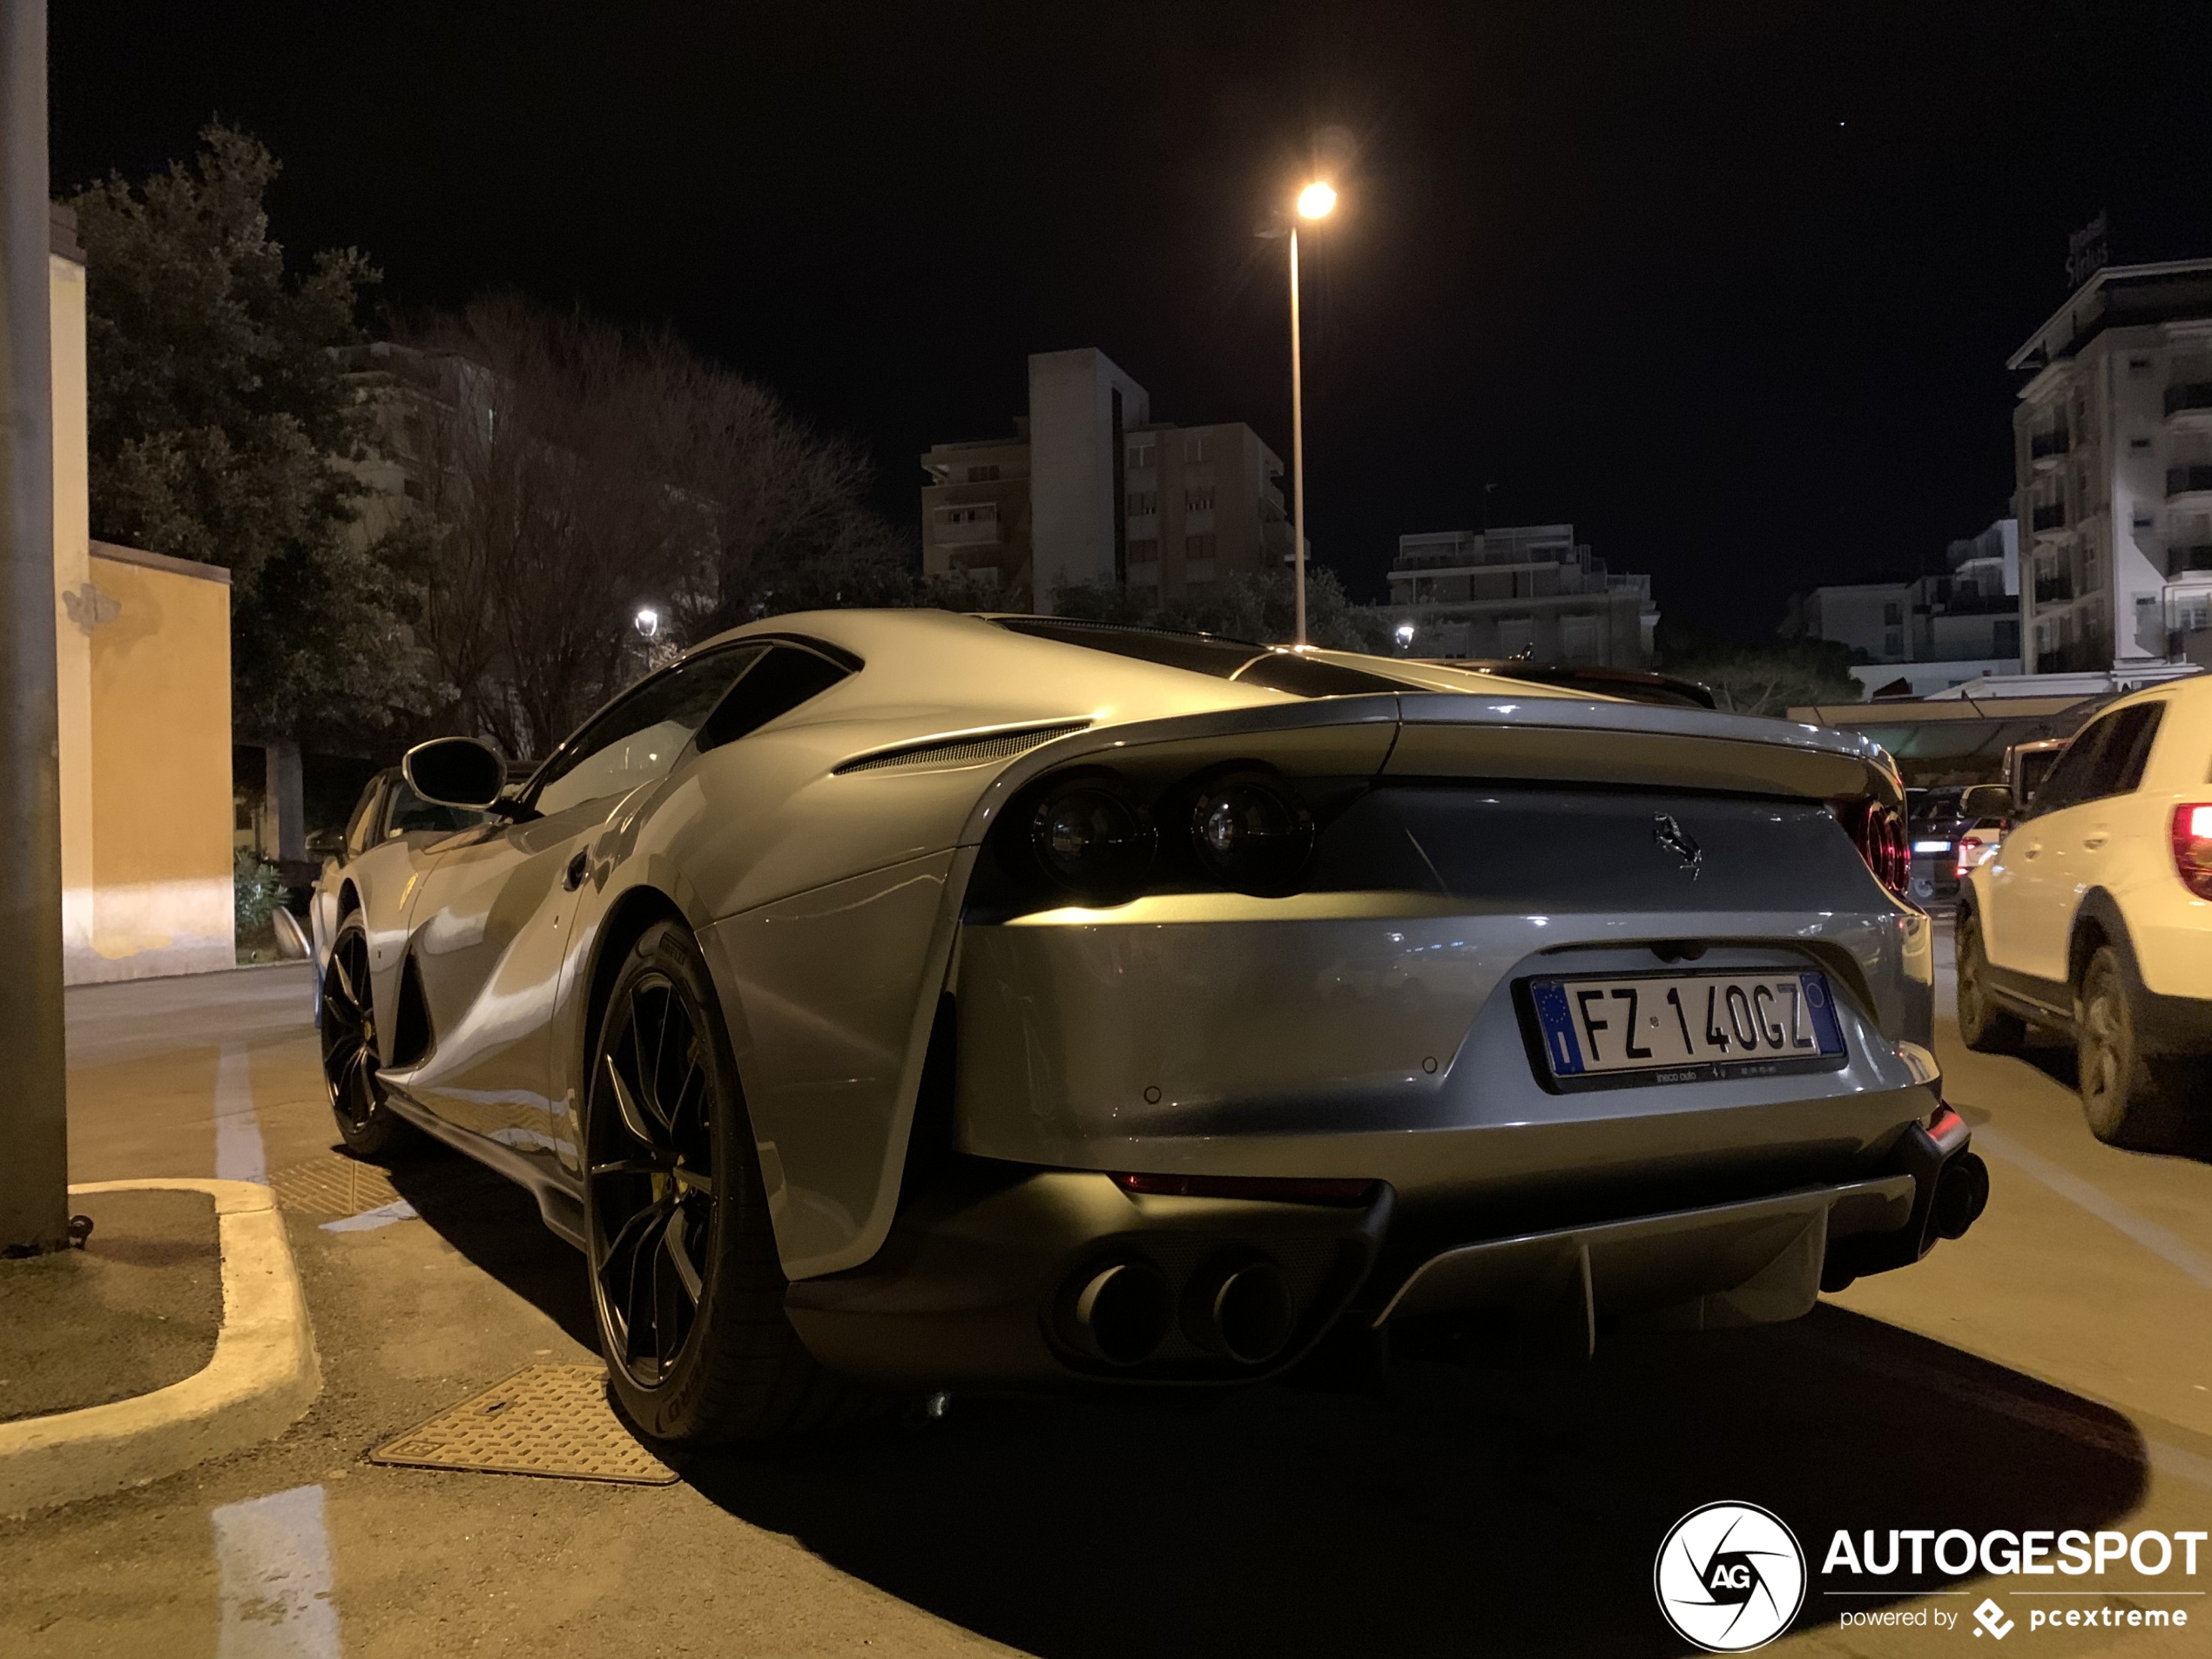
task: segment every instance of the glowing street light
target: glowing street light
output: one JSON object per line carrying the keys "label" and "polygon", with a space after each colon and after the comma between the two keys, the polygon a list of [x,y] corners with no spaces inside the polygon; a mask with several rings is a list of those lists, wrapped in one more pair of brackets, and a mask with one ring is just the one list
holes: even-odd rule
{"label": "glowing street light", "polygon": [[1397,643],[1400,650],[1410,650],[1416,633],[1415,624],[1409,621],[1399,624],[1394,631]]}
{"label": "glowing street light", "polygon": [[1300,192],[1297,200],[1297,210],[1300,217],[1309,220],[1318,219],[1326,216],[1337,204],[1337,192],[1328,183],[1318,180],[1307,185]]}
{"label": "glowing street light", "polygon": [[644,605],[636,611],[633,620],[636,630],[641,637],[649,640],[656,637],[659,630],[661,618],[657,608]]}

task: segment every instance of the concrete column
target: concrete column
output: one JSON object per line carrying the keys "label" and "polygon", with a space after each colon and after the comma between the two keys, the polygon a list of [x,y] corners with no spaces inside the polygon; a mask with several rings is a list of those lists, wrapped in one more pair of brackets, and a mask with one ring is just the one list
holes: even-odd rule
{"label": "concrete column", "polygon": [[0,1090],[0,1251],[57,1250],[67,1242],[67,1147],[55,621],[51,354],[50,303],[46,21],[44,0],[0,0],[0,1054],[6,1056],[7,1086]]}
{"label": "concrete column", "polygon": [[275,860],[304,860],[307,856],[305,843],[303,765],[301,752],[296,740],[281,739],[266,745],[265,786],[266,807],[276,846],[266,850]]}

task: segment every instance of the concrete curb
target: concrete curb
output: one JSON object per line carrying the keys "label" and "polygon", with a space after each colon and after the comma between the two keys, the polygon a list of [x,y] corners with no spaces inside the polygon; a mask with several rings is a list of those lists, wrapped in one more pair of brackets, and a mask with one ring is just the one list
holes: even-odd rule
{"label": "concrete curb", "polygon": [[10,1517],[148,1483],[207,1460],[273,1439],[303,1415],[320,1391],[321,1379],[309,1320],[281,1217],[268,1186],[226,1180],[145,1179],[72,1185],[71,1195],[152,1189],[202,1191],[213,1196],[218,1218],[223,1317],[212,1359],[195,1375],[148,1394],[68,1413],[0,1424],[0,1515]]}

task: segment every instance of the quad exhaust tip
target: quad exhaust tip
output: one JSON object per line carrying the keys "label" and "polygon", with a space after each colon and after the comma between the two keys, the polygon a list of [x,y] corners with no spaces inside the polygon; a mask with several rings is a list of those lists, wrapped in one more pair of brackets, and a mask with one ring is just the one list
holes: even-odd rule
{"label": "quad exhaust tip", "polygon": [[1293,1327],[1295,1310],[1289,1288],[1278,1267],[1264,1258],[1217,1261],[1194,1276],[1184,1294],[1184,1332],[1197,1346],[1247,1366],[1260,1366],[1277,1357],[1287,1345]]}
{"label": "quad exhaust tip", "polygon": [[1119,1367],[1139,1364],[1157,1350],[1170,1326],[1170,1300],[1165,1279],[1156,1269],[1143,1262],[1123,1260],[1080,1272],[1069,1282],[1074,1294],[1064,1326],[1073,1346],[1094,1358]]}

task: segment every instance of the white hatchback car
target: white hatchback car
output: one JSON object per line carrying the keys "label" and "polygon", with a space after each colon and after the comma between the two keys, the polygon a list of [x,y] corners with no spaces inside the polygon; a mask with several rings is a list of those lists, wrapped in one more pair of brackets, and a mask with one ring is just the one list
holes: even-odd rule
{"label": "white hatchback car", "polygon": [[2030,1026],[2071,1033],[2079,1050],[2080,1089],[2091,1130],[2107,1142],[2148,1148],[2175,1145],[2187,1128],[2188,1110],[2209,1103],[2207,1055],[2212,1055],[2212,675],[2168,684],[2116,701],[2077,736],[1992,857],[1968,874],[1956,920],[1959,1027],[1968,1047],[2007,1053],[2023,1046]]}

